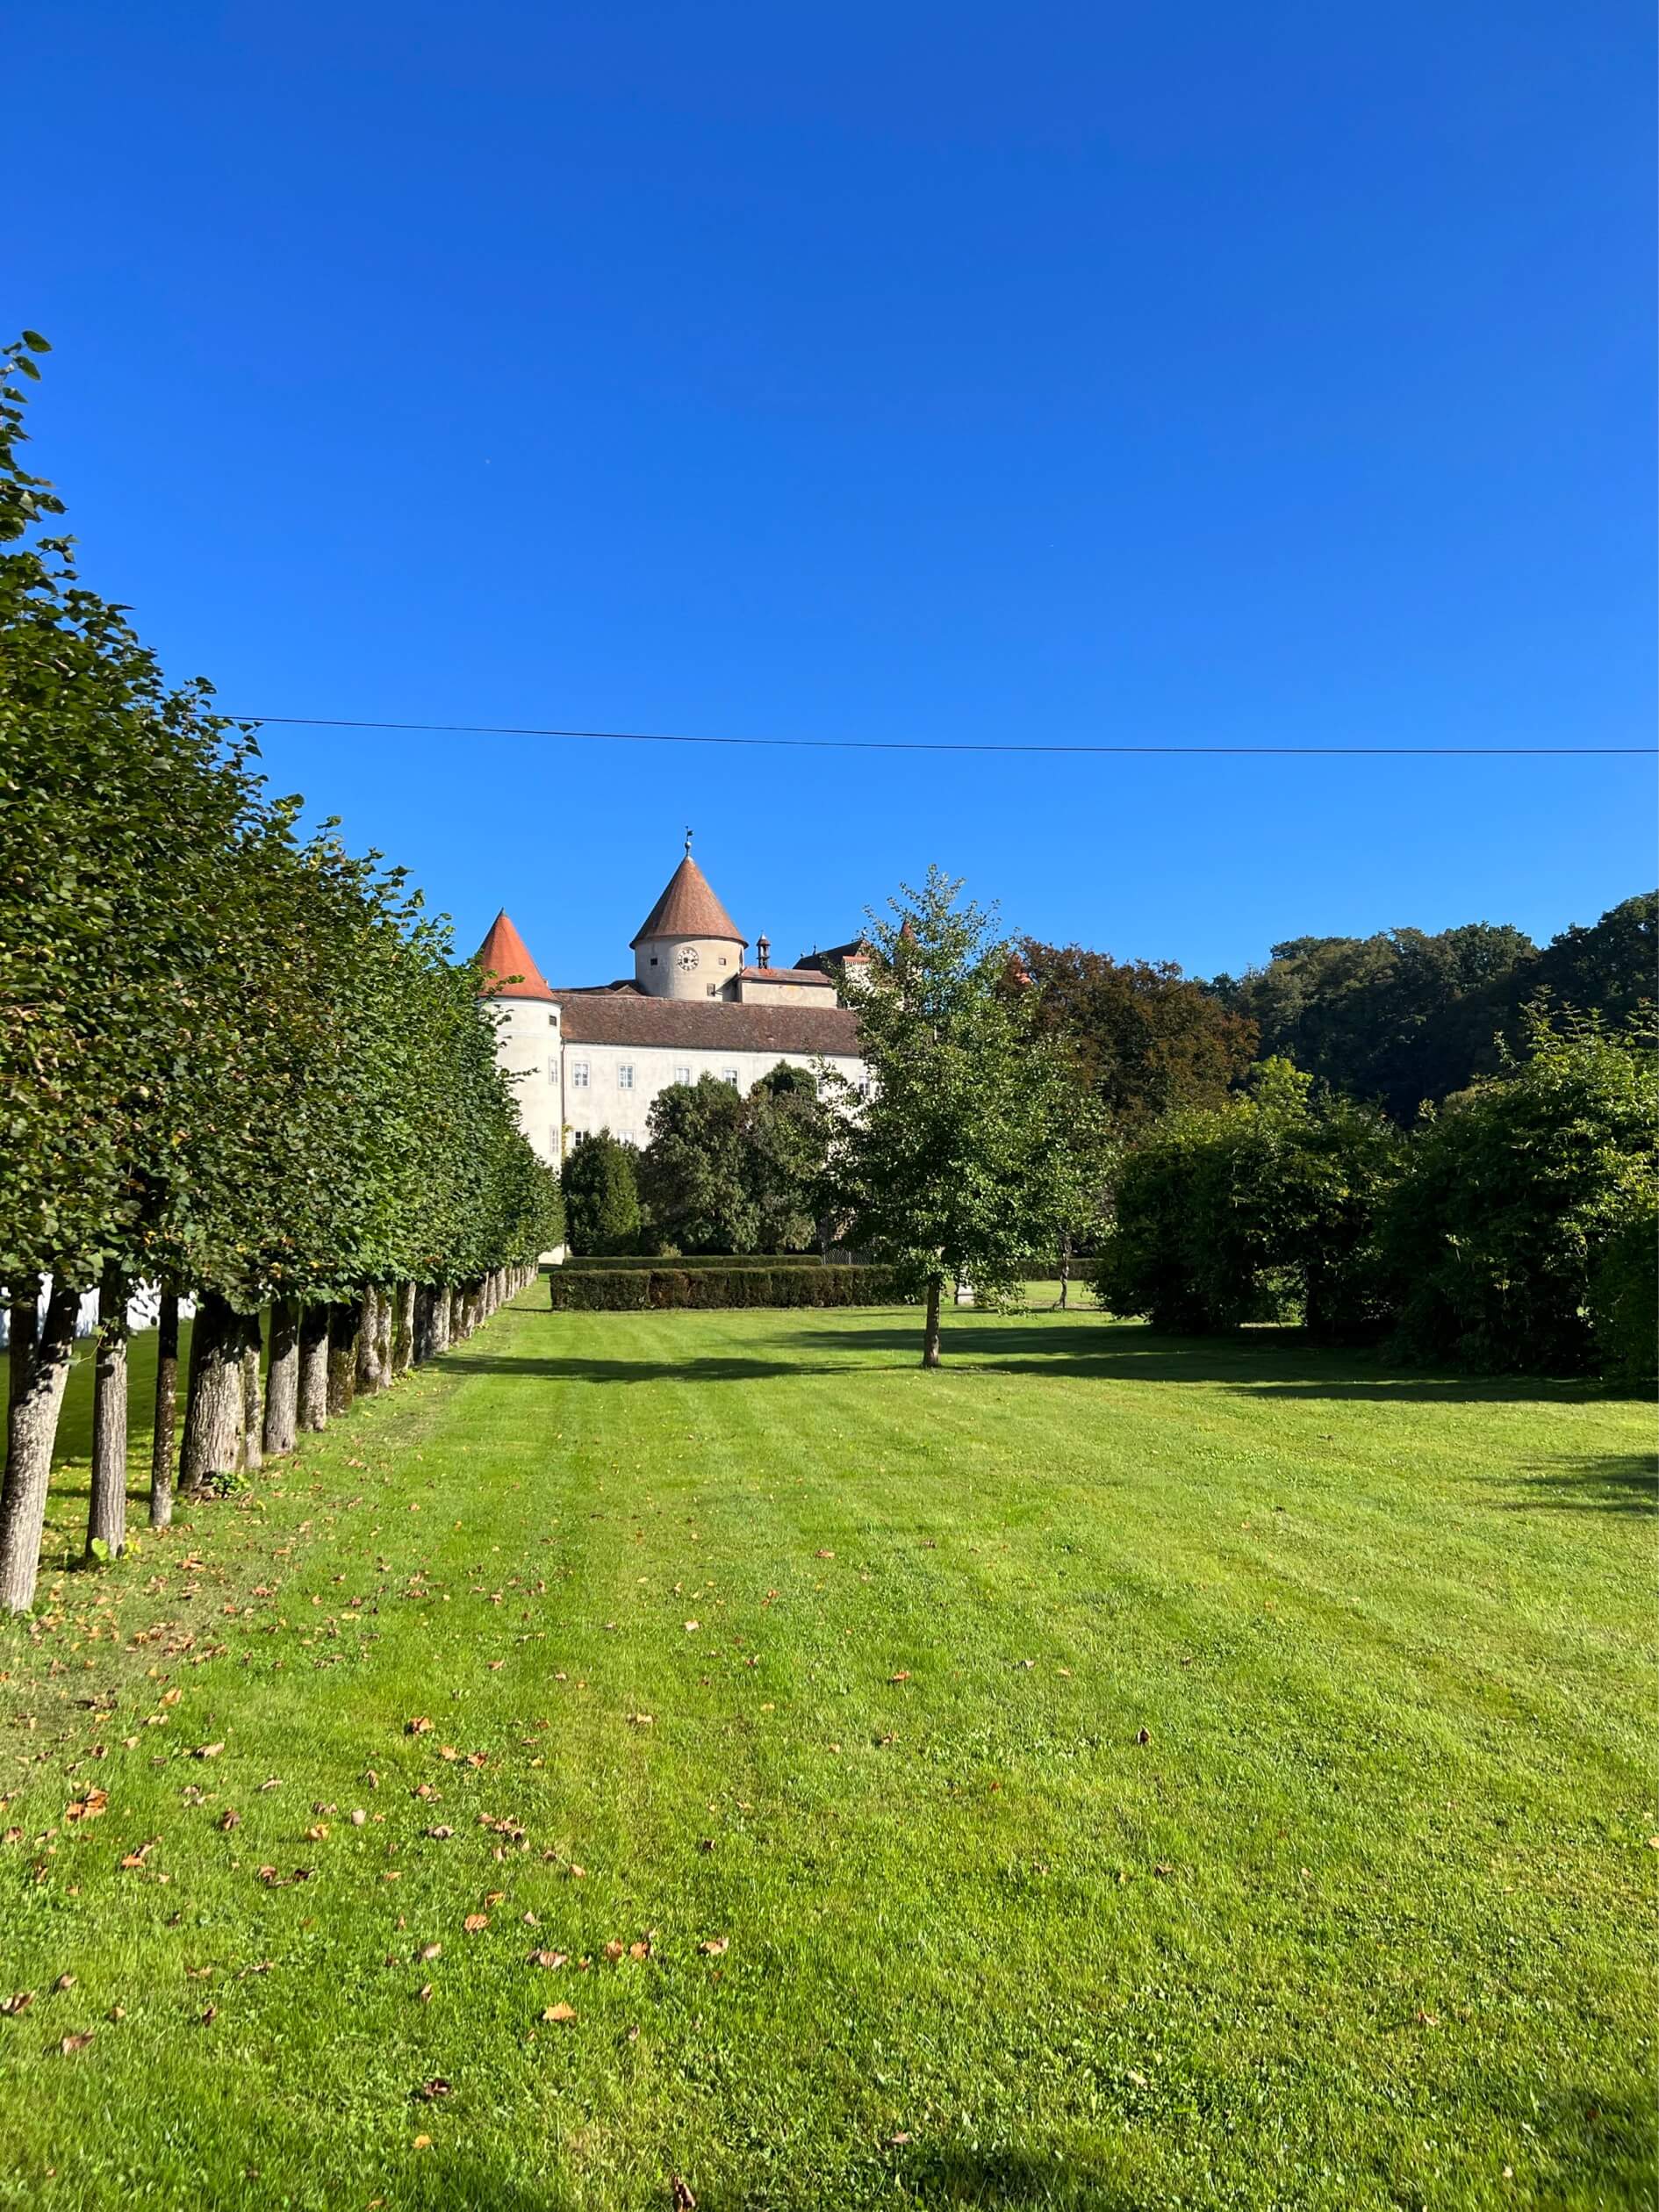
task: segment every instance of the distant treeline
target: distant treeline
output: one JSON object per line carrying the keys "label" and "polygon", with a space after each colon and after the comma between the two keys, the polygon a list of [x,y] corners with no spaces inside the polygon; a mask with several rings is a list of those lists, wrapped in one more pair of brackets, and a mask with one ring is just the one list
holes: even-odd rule
{"label": "distant treeline", "polygon": [[1019,947],[1023,968],[1038,994],[1043,1025],[1062,1039],[1119,1133],[1131,1138],[1170,1110],[1215,1108],[1238,1091],[1253,1064],[1280,1057],[1347,1097],[1378,1103],[1397,1124],[1410,1124],[1425,1102],[1438,1102],[1528,1051],[1526,1009],[1543,1002],[1553,1012],[1598,1013],[1618,1028],[1655,999],[1659,893],[1629,897],[1590,926],[1572,926],[1541,948],[1512,925],[1476,923],[1433,933],[1403,928],[1361,938],[1304,937],[1274,945],[1267,966],[1209,980],[1185,976],[1175,963],[1116,960],[1107,954],[1026,938]]}

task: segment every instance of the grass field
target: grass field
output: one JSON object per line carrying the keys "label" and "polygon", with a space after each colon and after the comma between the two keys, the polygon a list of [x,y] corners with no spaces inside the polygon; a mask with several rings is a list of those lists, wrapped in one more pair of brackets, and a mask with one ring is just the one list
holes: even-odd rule
{"label": "grass field", "polygon": [[[1178,1342],[1091,1317],[966,1315],[947,1327],[947,1369],[922,1374],[911,1313],[549,1315],[531,1291],[464,1347],[162,1540],[147,1533],[118,1569],[49,1576],[38,1623],[0,1629],[0,1993],[36,1993],[1,2024],[0,2201],[36,2206],[649,2208],[791,2207],[1638,2206],[1653,2195],[1655,1708],[1651,1411],[1591,1389],[1427,1378],[1266,1336],[1239,1345]],[[55,1540],[78,1548],[85,1468],[70,1463],[54,1493]]]}

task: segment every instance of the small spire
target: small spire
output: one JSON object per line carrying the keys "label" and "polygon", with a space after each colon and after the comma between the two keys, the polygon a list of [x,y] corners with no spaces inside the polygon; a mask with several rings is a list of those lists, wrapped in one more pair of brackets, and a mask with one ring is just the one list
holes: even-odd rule
{"label": "small spire", "polygon": [[693,833],[691,827],[687,826],[685,832],[685,853],[688,858],[692,851]]}
{"label": "small spire", "polygon": [[762,969],[769,968],[771,943],[770,938],[763,932],[756,942],[759,966]]}

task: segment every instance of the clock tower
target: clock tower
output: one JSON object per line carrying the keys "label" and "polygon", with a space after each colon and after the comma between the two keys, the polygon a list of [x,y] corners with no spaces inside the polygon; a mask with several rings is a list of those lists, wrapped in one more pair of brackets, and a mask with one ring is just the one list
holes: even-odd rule
{"label": "clock tower", "polygon": [[691,854],[691,832],[687,830],[684,857],[632,943],[637,988],[652,997],[700,1001],[725,996],[743,965],[747,940],[743,937]]}

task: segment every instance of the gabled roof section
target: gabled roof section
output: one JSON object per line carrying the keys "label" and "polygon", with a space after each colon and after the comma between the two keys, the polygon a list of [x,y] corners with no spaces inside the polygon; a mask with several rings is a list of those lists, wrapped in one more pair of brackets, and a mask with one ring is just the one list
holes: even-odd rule
{"label": "gabled roof section", "polygon": [[650,915],[630,944],[630,950],[650,938],[685,937],[730,940],[741,946],[747,944],[689,851],[675,871]]}
{"label": "gabled roof section", "polygon": [[515,927],[504,908],[498,914],[475,958],[485,976],[484,989],[488,995],[552,1001],[554,995]]}

